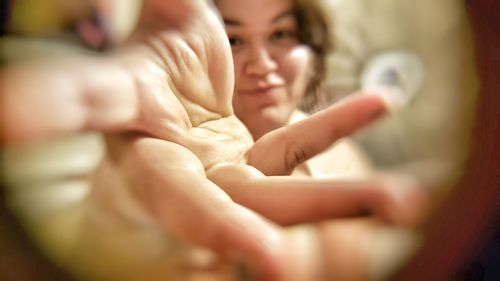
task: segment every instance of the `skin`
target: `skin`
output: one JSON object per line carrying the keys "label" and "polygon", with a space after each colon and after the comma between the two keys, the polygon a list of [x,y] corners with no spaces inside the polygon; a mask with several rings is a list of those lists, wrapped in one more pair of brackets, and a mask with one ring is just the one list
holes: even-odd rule
{"label": "skin", "polygon": [[[2,115],[9,125],[1,140],[13,143],[87,130],[107,131],[108,152],[96,174],[92,191],[97,203],[113,208],[114,201],[100,197],[100,190],[110,184],[124,190],[167,232],[189,244],[206,247],[223,257],[232,257],[234,252],[262,280],[292,280],[301,268],[295,265],[298,257],[280,224],[286,225],[339,216],[356,215],[368,209],[384,220],[402,224],[412,224],[418,216],[422,201],[414,200],[419,191],[413,184],[404,184],[397,190],[392,187],[402,182],[376,179],[347,183],[268,175],[286,174],[296,165],[314,155],[339,138],[365,125],[387,110],[384,102],[376,96],[356,96],[309,119],[269,135],[264,142],[253,146],[252,138],[242,123],[235,117],[231,104],[234,76],[230,47],[221,23],[204,1],[193,1],[193,18],[181,32],[146,26],[137,30],[130,43],[110,57],[67,61],[45,67],[41,64],[15,67],[3,71],[2,75],[7,83],[7,110]],[[40,116],[37,127],[30,124],[22,99],[13,94],[19,88],[24,101],[36,96],[41,86],[49,95],[29,105]],[[326,129],[306,134],[299,144],[294,136],[303,134],[309,123]],[[267,166],[253,167],[252,157],[278,159]],[[294,206],[295,211],[285,212],[275,207],[278,199],[282,205]],[[107,72],[105,81],[92,73],[97,69]],[[53,107],[54,100],[67,106]],[[340,126],[340,120],[352,120]],[[39,70],[54,69],[51,73]],[[285,149],[275,149],[277,144]],[[14,81],[30,81],[23,84]]]}
{"label": "skin", "polygon": [[[274,135],[288,130],[285,126],[290,123],[289,119],[303,97],[314,71],[312,63],[314,54],[308,46],[300,43],[297,36],[298,30],[297,22],[293,12],[294,0],[256,0],[252,1],[236,0],[216,0],[216,5],[223,19],[233,53],[235,72],[235,88],[233,102],[235,113],[248,128],[256,142],[255,147],[265,146],[269,148],[263,155],[274,155],[279,148],[288,149],[278,144],[286,142],[283,138],[273,138]],[[323,264],[326,269],[318,270],[324,276],[310,275],[302,280],[368,280],[374,249],[368,245],[376,245],[378,233],[392,230],[373,219],[353,219],[341,220],[337,219],[313,225],[308,230],[316,233],[314,240],[319,241],[323,250],[323,260],[317,261],[309,254],[309,262],[319,267]],[[294,205],[294,208],[283,208],[282,200],[277,200],[268,195],[273,192],[247,194],[241,196],[241,202],[255,201],[251,208],[262,212],[266,204],[276,204],[276,213],[268,217],[285,224],[294,224],[296,221],[288,221],[289,217],[296,219],[306,215],[308,219],[312,219],[310,209]],[[287,138],[297,140],[296,146],[314,148],[318,153],[332,144],[317,142],[313,145],[303,143],[305,131],[322,132],[325,128],[321,121],[317,122],[328,110],[309,118],[297,126],[303,128]],[[251,152],[247,157],[254,167],[266,171],[268,175],[290,174],[297,175],[302,165],[296,166],[297,161],[287,169],[279,171],[272,169],[280,165],[273,161],[281,158],[254,156]],[[340,135],[349,135],[357,117],[351,115],[334,126]],[[292,184],[288,184],[278,191],[282,195],[297,192]],[[321,198],[310,199],[311,193],[302,190],[301,200],[319,203]],[[340,207],[344,202],[334,202],[329,196],[326,200]],[[346,192],[353,192],[349,184],[344,187]],[[343,116],[341,104],[336,116]],[[337,194],[337,199],[343,200],[349,197]],[[232,185],[236,186],[243,176],[239,176]],[[307,238],[303,237],[297,243],[306,243]],[[309,245],[309,249],[316,249],[316,245]],[[305,267],[306,262],[302,261],[301,267]],[[326,194],[318,190],[320,196]],[[311,175],[305,170],[305,175]],[[344,213],[349,214],[351,210]]]}
{"label": "skin", "polygon": [[313,54],[308,46],[300,43],[297,36],[298,28],[291,1],[285,0],[276,1],[272,0],[243,1],[218,0],[216,4],[224,21],[226,30],[232,50],[236,78],[233,102],[235,113],[248,128],[256,140],[266,133],[286,125],[291,115],[304,95],[307,86],[312,75],[312,64]]}
{"label": "skin", "polygon": [[[0,119],[2,126],[0,133],[0,143],[9,145],[32,142],[82,131],[115,131],[123,129],[136,118],[141,107],[130,76],[114,62],[86,56],[58,60],[35,62],[11,66],[0,70],[0,82],[2,86],[2,101]],[[102,36],[107,35],[112,42],[119,43],[125,40],[135,29],[146,30],[163,28],[172,29],[181,29],[187,24],[194,13],[197,1],[159,0],[142,0],[112,1],[95,0],[90,1],[108,25],[103,29],[88,21],[84,22],[88,27]],[[62,14],[74,15],[77,10],[83,14],[90,9],[77,9],[73,11],[56,11]],[[122,14],[125,10],[139,15],[139,17],[129,16],[124,20]],[[57,5],[59,9],[78,7],[78,5]],[[32,113],[37,114],[37,123],[32,122]],[[85,16],[78,14],[73,20]],[[43,97],[38,93],[43,89]],[[109,79],[102,79],[105,75]],[[62,104],[66,106],[53,106]]]}

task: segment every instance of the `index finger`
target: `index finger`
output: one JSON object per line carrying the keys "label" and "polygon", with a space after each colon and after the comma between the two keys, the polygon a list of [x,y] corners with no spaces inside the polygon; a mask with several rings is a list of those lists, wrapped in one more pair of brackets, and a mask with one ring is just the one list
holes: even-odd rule
{"label": "index finger", "polygon": [[347,136],[368,125],[388,111],[387,105],[383,98],[378,95],[357,94],[350,97],[297,123],[279,129],[271,132],[265,135],[255,143],[248,153],[248,164],[254,166],[266,175],[281,175],[290,174],[296,166],[323,151],[339,139]]}

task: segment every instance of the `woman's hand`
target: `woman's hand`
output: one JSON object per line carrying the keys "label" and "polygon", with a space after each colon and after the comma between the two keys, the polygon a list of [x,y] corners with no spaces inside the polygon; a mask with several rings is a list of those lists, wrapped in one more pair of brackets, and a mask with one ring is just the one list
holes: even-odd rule
{"label": "woman's hand", "polygon": [[[285,280],[286,274],[293,271],[289,262],[289,245],[282,229],[264,216],[282,224],[293,224],[334,217],[357,215],[366,208],[383,218],[395,222],[412,219],[413,213],[404,212],[406,197],[397,198],[378,182],[348,183],[306,180],[287,177],[281,178],[265,177],[259,170],[247,165],[245,155],[252,145],[251,137],[242,124],[235,118],[230,105],[233,77],[229,47],[219,21],[205,9],[183,32],[149,32],[136,34],[134,44],[124,49],[114,57],[132,74],[139,93],[140,113],[126,132],[108,135],[108,154],[103,165],[102,180],[109,183],[111,174],[116,175],[116,183],[125,178],[122,189],[126,190],[158,221],[165,231],[188,243],[206,247],[225,257],[237,256],[251,266],[263,280]],[[306,157],[310,157],[326,148],[338,138],[349,134],[370,121],[386,109],[380,98],[360,97],[312,118],[291,128],[292,132],[301,132],[308,136],[317,135],[297,145],[297,149],[306,149],[311,143],[317,146]],[[280,153],[265,155],[255,149],[263,157],[274,159],[270,163],[284,163],[288,158]],[[276,150],[299,138],[291,138],[285,141],[268,144],[266,149]],[[327,123],[331,129],[324,135],[317,130]],[[106,187],[97,178],[95,192]],[[388,205],[388,209],[378,209],[379,205]],[[297,162],[285,165],[292,169]],[[283,169],[279,165],[269,170]]]}
{"label": "woman's hand", "polygon": [[[225,257],[242,260],[258,274],[261,280],[289,280],[298,269],[293,266],[294,254],[282,228],[269,220],[266,216],[280,223],[290,224],[335,216],[358,214],[358,208],[369,208],[382,216],[387,215],[392,221],[407,205],[391,202],[391,196],[376,196],[373,205],[361,197],[351,195],[347,188],[335,188],[335,182],[302,181],[287,177],[280,179],[266,177],[262,174],[282,174],[328,146],[337,138],[350,133],[373,119],[384,107],[372,97],[360,98],[355,106],[331,109],[293,127],[290,132],[303,132],[305,136],[314,136],[321,124],[330,124],[326,135],[320,134],[295,144],[296,138],[285,139],[285,143],[275,142],[252,148],[251,137],[243,125],[234,115],[231,104],[234,76],[229,45],[221,23],[203,0],[199,0],[194,7],[192,20],[180,31],[162,29],[145,25],[133,34],[128,44],[109,57],[65,61],[60,64],[31,66],[7,69],[3,74],[7,82],[7,109],[2,115],[2,120],[9,122],[1,141],[12,143],[89,130],[106,131],[107,153],[94,178],[93,198],[112,210],[121,206],[113,197],[99,196],[106,190],[111,188],[125,192],[161,226],[162,230],[189,244],[206,247]],[[305,156],[290,162],[290,156],[277,150],[282,146],[293,147],[291,156],[306,150]],[[277,205],[282,194],[287,204],[297,205],[292,213]],[[278,160],[264,167],[256,163],[265,157]],[[355,209],[341,201],[339,196],[359,203]],[[389,211],[377,212],[378,203],[389,206]],[[371,104],[367,113],[358,114],[364,103]],[[329,119],[336,115],[353,116],[354,120],[346,118]],[[249,166],[246,162],[247,151],[251,152]],[[244,205],[261,212],[264,216],[258,214]],[[37,113],[36,124],[33,119],[33,112]],[[266,155],[266,150],[279,152]],[[242,182],[238,181],[239,175],[244,175]],[[389,198],[388,204],[382,199]]]}
{"label": "woman's hand", "polygon": [[[0,122],[2,126],[0,133],[0,143],[9,145],[37,141],[63,135],[87,131],[116,131],[133,122],[141,110],[141,106],[138,102],[138,92],[135,86],[134,77],[115,60],[84,54],[73,57],[61,57],[10,65],[0,69],[1,99]],[[123,43],[134,29],[164,29],[174,31],[187,25],[200,5],[199,0],[180,1],[176,0],[159,1],[155,0],[143,0],[110,1],[92,0],[92,5],[100,22],[87,22],[93,25],[92,29],[97,29],[115,43]],[[56,5],[60,10],[52,11],[71,17],[76,11],[66,11],[74,6]],[[29,13],[33,7],[27,5],[16,11]],[[19,20],[30,16],[21,14]],[[81,15],[77,15],[74,20],[78,20]],[[22,32],[14,28],[15,33]],[[84,13],[89,9],[78,11]],[[134,13],[141,16],[134,17]]]}

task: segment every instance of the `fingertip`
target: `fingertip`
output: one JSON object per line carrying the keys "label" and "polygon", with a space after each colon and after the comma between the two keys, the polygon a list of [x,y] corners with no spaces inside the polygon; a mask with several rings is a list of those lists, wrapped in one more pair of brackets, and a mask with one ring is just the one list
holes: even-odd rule
{"label": "fingertip", "polygon": [[391,218],[389,220],[398,225],[406,227],[414,227],[423,223],[429,211],[431,200],[430,194],[428,193],[426,189],[413,178],[404,176],[392,179],[386,182],[391,190],[391,195],[396,204],[396,208],[388,212],[392,213]]}
{"label": "fingertip", "polygon": [[230,207],[230,213],[226,213],[228,216],[217,227],[209,244],[217,245],[217,252],[228,259],[235,267],[236,274],[242,274],[255,280],[276,281],[283,280],[284,270],[284,236],[280,229],[274,224],[250,210],[240,205],[235,204]]}
{"label": "fingertip", "polygon": [[364,113],[364,115],[368,121],[376,119],[386,114],[390,110],[390,106],[387,101],[382,95],[375,91],[362,91],[355,94],[350,98],[348,98],[345,102],[354,109],[356,109],[352,111],[357,113],[358,115]]}
{"label": "fingertip", "polygon": [[366,94],[374,97],[378,97],[383,103],[388,112],[393,113],[399,112],[404,109],[407,105],[409,101],[401,92],[401,89],[392,87],[380,87],[376,88],[372,88],[366,91]]}
{"label": "fingertip", "polygon": [[253,258],[248,261],[248,267],[254,280],[273,281],[284,280],[285,266],[284,262],[285,260],[285,252],[284,237],[276,230],[268,232],[264,239],[262,241],[262,257]]}
{"label": "fingertip", "polygon": [[187,26],[194,17],[198,9],[201,9],[199,1],[187,0],[182,1],[174,0],[143,0],[144,4],[143,5],[142,18],[141,20],[143,24],[152,25],[156,27],[165,28],[182,29]]}

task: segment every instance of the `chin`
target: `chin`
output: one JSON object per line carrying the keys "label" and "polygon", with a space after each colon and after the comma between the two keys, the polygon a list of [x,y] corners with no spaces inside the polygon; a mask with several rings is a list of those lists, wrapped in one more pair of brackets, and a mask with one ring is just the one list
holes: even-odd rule
{"label": "chin", "polygon": [[269,107],[264,109],[261,111],[262,117],[263,120],[267,120],[265,122],[271,125],[271,124],[276,128],[282,127],[288,124],[289,119],[292,113],[292,111],[288,110],[283,110],[285,109],[277,106],[272,106],[274,107]]}

